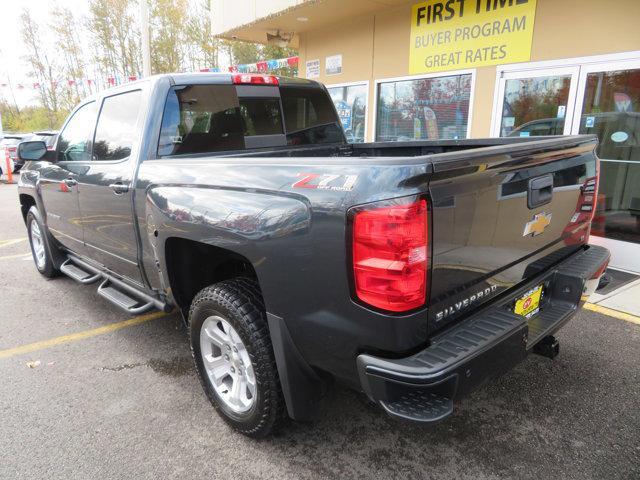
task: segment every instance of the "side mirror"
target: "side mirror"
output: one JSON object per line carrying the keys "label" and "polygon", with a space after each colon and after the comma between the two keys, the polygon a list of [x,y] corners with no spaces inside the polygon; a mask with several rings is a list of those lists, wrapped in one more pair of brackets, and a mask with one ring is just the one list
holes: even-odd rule
{"label": "side mirror", "polygon": [[47,151],[47,147],[44,141],[26,141],[19,144],[17,153],[19,160],[31,161],[35,161],[40,160],[46,155]]}

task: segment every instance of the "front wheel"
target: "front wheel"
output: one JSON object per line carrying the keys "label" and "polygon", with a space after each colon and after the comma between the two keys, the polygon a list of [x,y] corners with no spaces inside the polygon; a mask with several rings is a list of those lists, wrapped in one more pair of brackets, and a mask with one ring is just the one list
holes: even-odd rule
{"label": "front wheel", "polygon": [[189,314],[189,328],[191,348],[201,383],[210,401],[224,420],[241,433],[253,437],[263,437],[275,429],[284,418],[284,402],[267,324],[263,302],[256,282],[248,279],[235,279],[221,282],[205,288],[194,297]]}
{"label": "front wheel", "polygon": [[38,209],[33,205],[29,211],[26,218],[26,223],[31,250],[35,265],[40,274],[48,278],[52,278],[57,276],[58,272],[53,263],[46,236],[47,232],[45,227],[41,219]]}

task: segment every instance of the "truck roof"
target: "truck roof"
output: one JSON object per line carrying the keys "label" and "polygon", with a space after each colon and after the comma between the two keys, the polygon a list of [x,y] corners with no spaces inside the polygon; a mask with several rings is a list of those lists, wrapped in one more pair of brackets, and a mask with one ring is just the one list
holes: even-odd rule
{"label": "truck roof", "polygon": [[[231,83],[233,75],[237,75],[237,73],[224,72],[194,72],[192,73],[178,73],[158,75],[154,76],[159,78],[168,77],[176,84],[185,83],[201,83],[204,81],[214,83]],[[247,75],[266,75],[275,77],[279,80],[280,84],[299,84],[316,85],[320,86],[321,84],[312,80],[295,77],[291,77],[275,75],[255,73],[250,73]]]}
{"label": "truck roof", "polygon": [[[115,93],[122,91],[130,90],[132,86],[148,83],[156,83],[163,80],[168,79],[171,84],[229,84],[233,83],[233,76],[238,73],[224,72],[193,72],[189,73],[174,73],[158,74],[143,78],[105,89],[83,98],[80,104],[84,104],[91,100],[96,100]],[[293,85],[305,85],[320,88],[324,88],[321,83],[311,80],[295,77],[253,73],[252,75],[269,75],[277,78],[280,86]]]}
{"label": "truck roof", "polygon": [[[104,95],[104,92],[130,87],[130,86],[147,82],[152,82],[154,83],[167,78],[174,84],[191,83],[232,83],[232,78],[237,73],[217,72],[193,72],[189,73],[171,73],[154,75],[103,90],[96,95]],[[281,84],[315,85],[322,86],[319,82],[302,78],[263,74],[254,74],[249,75],[267,75],[276,77]]]}

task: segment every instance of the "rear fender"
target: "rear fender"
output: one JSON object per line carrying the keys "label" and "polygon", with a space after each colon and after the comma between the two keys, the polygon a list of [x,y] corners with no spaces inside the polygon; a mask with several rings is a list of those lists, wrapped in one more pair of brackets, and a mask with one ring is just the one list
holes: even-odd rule
{"label": "rear fender", "polygon": [[283,319],[273,314],[269,300],[283,295],[271,291],[282,287],[282,255],[291,256],[306,243],[304,237],[309,234],[311,219],[309,206],[304,200],[287,195],[214,188],[204,188],[155,187],[148,190],[147,213],[147,237],[167,295],[173,297],[168,282],[168,265],[164,246],[167,239],[177,237],[221,248],[247,259],[253,267],[262,291],[277,365],[290,416],[299,420],[312,418],[318,409],[319,393],[324,392],[324,383],[313,371],[293,344]]}
{"label": "rear fender", "polygon": [[146,226],[149,252],[143,252],[144,258],[152,257],[164,279],[164,288],[167,289],[166,280],[167,264],[164,246],[167,238],[178,237],[228,250],[247,259],[253,267],[264,294],[266,307],[269,312],[269,290],[278,284],[278,256],[305,242],[299,238],[308,235],[311,222],[309,206],[298,198],[282,195],[267,194],[258,192],[204,187],[186,188],[185,187],[154,187],[147,191]]}

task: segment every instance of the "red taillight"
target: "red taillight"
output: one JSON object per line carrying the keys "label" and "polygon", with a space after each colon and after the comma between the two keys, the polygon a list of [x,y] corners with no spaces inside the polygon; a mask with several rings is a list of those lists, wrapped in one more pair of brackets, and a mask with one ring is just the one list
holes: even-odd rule
{"label": "red taillight", "polygon": [[233,83],[237,85],[245,84],[256,85],[265,85],[278,86],[280,82],[276,76],[268,75],[244,74],[234,74],[233,77]]}
{"label": "red taillight", "polygon": [[427,200],[421,199],[412,203],[377,207],[359,211],[355,214],[353,222],[353,261],[355,288],[355,293],[360,300],[377,308],[397,312],[408,311],[422,306],[426,300],[428,260],[428,241]]}
{"label": "red taillight", "polygon": [[7,147],[7,151],[11,159],[16,159],[17,155],[17,147]]}

